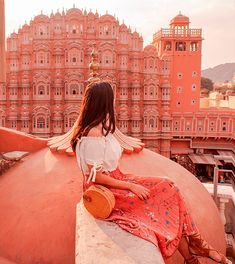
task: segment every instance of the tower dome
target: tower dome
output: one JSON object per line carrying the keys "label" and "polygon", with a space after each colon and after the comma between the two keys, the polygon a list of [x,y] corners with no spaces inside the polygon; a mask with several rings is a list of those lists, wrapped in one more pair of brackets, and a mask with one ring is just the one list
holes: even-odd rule
{"label": "tower dome", "polygon": [[182,12],[180,11],[179,10],[179,14],[173,18],[170,22],[170,26],[177,25],[183,25],[188,24],[190,23],[189,19],[190,18],[184,15],[180,13]]}

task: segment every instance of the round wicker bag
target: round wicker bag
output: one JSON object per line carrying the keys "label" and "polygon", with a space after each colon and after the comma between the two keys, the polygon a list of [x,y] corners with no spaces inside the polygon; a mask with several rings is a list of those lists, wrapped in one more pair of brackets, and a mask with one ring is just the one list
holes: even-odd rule
{"label": "round wicker bag", "polygon": [[83,197],[83,201],[84,205],[88,212],[94,216],[95,218],[104,219],[108,217],[111,213],[115,205],[115,198],[112,192],[107,188],[101,185],[92,185],[84,192]]}

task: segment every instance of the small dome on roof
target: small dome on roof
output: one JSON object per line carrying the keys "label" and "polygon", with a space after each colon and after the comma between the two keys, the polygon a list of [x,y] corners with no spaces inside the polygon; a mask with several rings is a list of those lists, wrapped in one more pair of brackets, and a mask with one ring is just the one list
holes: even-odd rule
{"label": "small dome on roof", "polygon": [[41,14],[35,17],[34,20],[35,21],[39,21],[42,22],[40,21],[48,22],[49,21],[49,17],[48,16],[43,14],[42,12]]}
{"label": "small dome on roof", "polygon": [[106,15],[102,15],[100,18],[100,20],[107,21],[107,20],[111,21],[115,21],[116,23],[116,19],[114,18],[115,17],[109,14],[104,14]]}
{"label": "small dome on roof", "polygon": [[88,18],[92,19],[93,17],[94,19],[95,15],[91,10],[91,8],[88,14],[87,13]]}
{"label": "small dome on roof", "polygon": [[135,31],[133,33],[133,37],[139,37],[139,34],[136,30],[135,28]]}
{"label": "small dome on roof", "polygon": [[67,11],[67,15],[81,15],[82,17],[83,14],[81,10],[75,7],[75,6],[74,4],[73,8],[72,8]]}
{"label": "small dome on roof", "polygon": [[179,12],[179,14],[172,19],[170,23],[170,24],[181,23],[189,23],[189,17],[186,16],[181,14],[181,12]]}

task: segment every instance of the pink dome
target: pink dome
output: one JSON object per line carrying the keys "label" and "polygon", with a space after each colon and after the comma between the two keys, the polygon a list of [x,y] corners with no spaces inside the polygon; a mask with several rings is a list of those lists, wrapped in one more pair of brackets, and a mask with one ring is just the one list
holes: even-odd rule
{"label": "pink dome", "polygon": [[172,24],[188,24],[189,22],[189,17],[186,16],[181,14],[181,12],[179,12],[179,14],[173,18],[170,22],[170,26]]}
{"label": "pink dome", "polygon": [[[6,172],[0,179],[0,208],[1,212],[0,225],[5,227],[0,230],[0,237],[1,257],[17,263],[67,263],[74,263],[75,231],[75,215],[76,205],[81,198],[82,184],[82,177],[77,165],[76,159],[63,154],[53,153],[46,146],[47,140],[33,137],[20,132],[0,127],[0,148],[0,152],[16,150],[29,151],[30,155]],[[224,252],[225,246],[224,228],[220,220],[218,211],[210,195],[200,182],[188,171],[176,163],[145,148],[143,151],[129,155],[123,154],[120,164],[120,169],[127,173],[133,173],[137,175],[168,177],[177,183],[196,222],[203,236],[214,246]],[[182,263],[179,257],[176,253],[167,263]],[[208,221],[204,216],[209,216],[214,222]]]}

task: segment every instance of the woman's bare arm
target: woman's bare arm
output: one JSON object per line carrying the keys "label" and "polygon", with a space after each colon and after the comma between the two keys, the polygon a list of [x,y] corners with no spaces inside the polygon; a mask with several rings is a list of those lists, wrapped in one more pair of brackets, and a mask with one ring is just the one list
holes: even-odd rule
{"label": "woman's bare arm", "polygon": [[[96,178],[95,183],[106,186],[112,188],[125,190],[129,190],[135,194],[142,200],[149,198],[149,189],[148,189],[141,185],[128,182],[115,179],[111,177],[107,174],[102,173],[101,171],[97,171],[96,174]],[[97,127],[99,126],[92,128],[87,135],[96,137],[98,136],[102,136],[102,131],[101,127]],[[90,165],[88,165],[89,172],[91,170],[92,166]]]}
{"label": "woman's bare arm", "polygon": [[120,180],[115,179],[111,177],[107,174],[102,173],[101,171],[98,171],[97,170],[95,183],[106,186],[112,188],[116,189],[129,190],[134,193],[141,199],[145,199],[149,198],[149,189],[145,188],[144,186],[133,183],[128,182]]}

